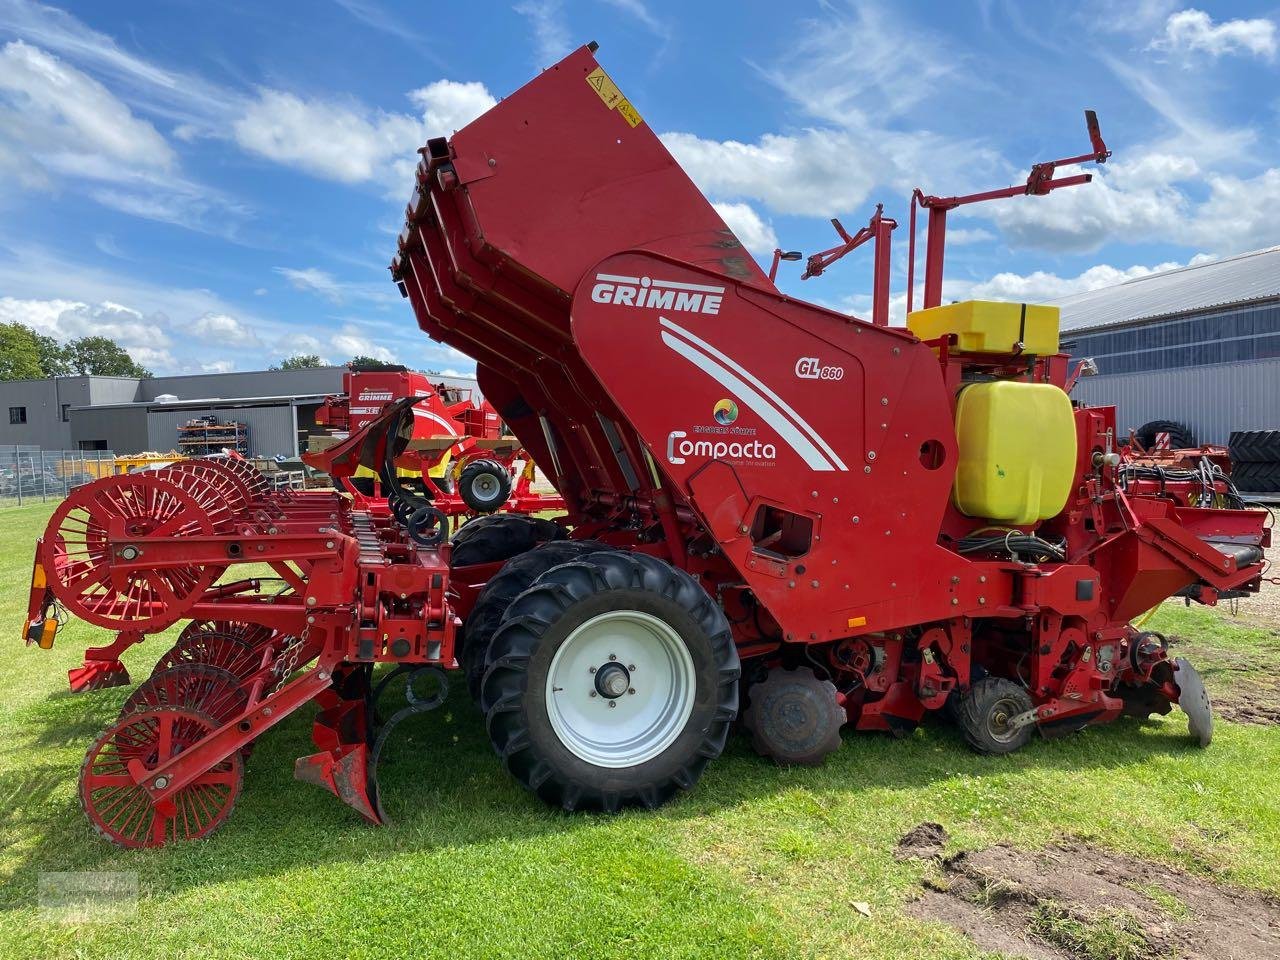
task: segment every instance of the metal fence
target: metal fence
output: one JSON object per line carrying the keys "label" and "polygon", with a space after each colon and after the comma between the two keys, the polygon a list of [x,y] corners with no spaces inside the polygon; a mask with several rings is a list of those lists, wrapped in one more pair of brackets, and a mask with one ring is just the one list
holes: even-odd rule
{"label": "metal fence", "polygon": [[32,447],[0,447],[0,507],[17,506],[32,502],[61,500],[71,489],[100,477],[113,475],[115,468],[114,451],[42,450]]}

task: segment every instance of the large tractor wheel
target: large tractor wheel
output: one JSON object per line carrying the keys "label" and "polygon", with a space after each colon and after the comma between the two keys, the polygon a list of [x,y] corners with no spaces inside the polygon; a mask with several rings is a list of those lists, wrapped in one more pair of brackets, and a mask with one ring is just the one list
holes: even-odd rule
{"label": "large tractor wheel", "polygon": [[1035,724],[1014,724],[1014,719],[1033,709],[1033,703],[1025,688],[1005,678],[989,676],[975,683],[958,697],[955,705],[956,721],[967,743],[979,754],[998,755],[1011,753],[1026,745],[1035,733]]}
{"label": "large tractor wheel", "polygon": [[707,764],[721,753],[737,711],[740,668],[729,625],[722,611],[690,575],[647,555],[608,550],[549,569],[510,606],[489,647],[481,697],[491,741],[511,774],[548,803],[567,809],[613,810],[630,805],[658,806],[696,783]]}
{"label": "large tractor wheel", "polygon": [[1197,446],[1197,442],[1194,432],[1186,425],[1176,421],[1166,420],[1155,420],[1142,425],[1135,433],[1138,440],[1146,450],[1155,449],[1159,433],[1166,433],[1169,437],[1169,444],[1171,449],[1189,449]]}
{"label": "large tractor wheel", "polygon": [[499,509],[506,501],[511,494],[512,484],[511,477],[507,469],[500,462],[490,459],[476,459],[467,464],[463,469],[458,480],[458,494],[468,507],[480,513],[491,513]]}
{"label": "large tractor wheel", "polygon": [[566,529],[552,521],[523,514],[504,513],[474,519],[464,524],[452,537],[451,566],[463,566],[504,561],[527,551],[544,542],[566,539]]}
{"label": "large tractor wheel", "polygon": [[545,542],[511,559],[486,583],[465,623],[461,660],[469,693],[479,703],[481,686],[486,666],[485,656],[491,639],[511,603],[544,573],[554,567],[590,554],[612,548],[598,541],[564,541]]}

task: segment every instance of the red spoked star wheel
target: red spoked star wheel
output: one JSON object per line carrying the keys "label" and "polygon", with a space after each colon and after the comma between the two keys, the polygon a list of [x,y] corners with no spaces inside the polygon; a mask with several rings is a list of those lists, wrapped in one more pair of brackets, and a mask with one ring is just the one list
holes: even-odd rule
{"label": "red spoked star wheel", "polygon": [[83,809],[94,831],[112,843],[127,848],[155,847],[177,840],[206,837],[228,819],[243,784],[243,760],[238,752],[224,759],[160,805],[153,804],[149,793],[134,779],[195,745],[217,727],[214,719],[184,707],[143,710],[123,717],[106,730],[90,748],[81,769],[79,793]]}
{"label": "red spoked star wheel", "polygon": [[160,631],[178,619],[197,602],[225,567],[184,564],[120,571],[113,551],[131,538],[154,537],[171,539],[215,534],[214,523],[195,496],[170,481],[145,473],[103,478],[72,491],[54,513],[42,545],[41,560],[56,598],[75,616],[101,627],[146,633]]}

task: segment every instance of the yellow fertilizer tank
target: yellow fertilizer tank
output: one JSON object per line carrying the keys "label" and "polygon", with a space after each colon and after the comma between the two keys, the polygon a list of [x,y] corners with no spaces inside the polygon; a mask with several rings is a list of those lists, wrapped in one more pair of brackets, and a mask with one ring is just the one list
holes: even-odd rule
{"label": "yellow fertilizer tank", "polygon": [[1052,384],[998,381],[970,385],[962,389],[957,399],[956,423],[959,457],[953,492],[955,503],[964,514],[1021,526],[1056,516],[1065,504],[1073,482],[1077,448],[1074,416],[1067,393]]}
{"label": "yellow fertilizer tank", "polygon": [[1059,308],[1034,304],[985,301],[965,301],[914,311],[907,316],[907,327],[919,338],[928,341],[950,333],[957,336],[956,350],[971,353],[1022,353],[1036,355],[1054,355],[1059,351]]}

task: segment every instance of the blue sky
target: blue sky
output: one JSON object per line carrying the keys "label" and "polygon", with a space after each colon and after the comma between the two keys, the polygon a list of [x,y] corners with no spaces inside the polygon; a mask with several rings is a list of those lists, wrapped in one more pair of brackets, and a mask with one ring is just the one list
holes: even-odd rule
{"label": "blue sky", "polygon": [[[440,5],[422,0],[223,0],[114,0],[46,6],[26,0],[0,0],[0,320],[20,320],[61,338],[106,332],[159,374],[260,368],[292,353],[314,353],[338,363],[360,352],[432,369],[467,372],[471,361],[421,335],[386,275],[418,145],[458,127],[571,49],[594,38],[599,59],[750,248],[765,262],[775,243],[809,253],[835,242],[827,219],[837,215],[851,229],[864,223],[878,200],[903,224],[895,236],[895,312],[901,313],[909,188],[947,195],[1022,181],[1031,162],[1085,151],[1083,107],[1097,109],[1114,156],[1090,186],[974,207],[951,223],[946,297],[1043,299],[1202,259],[1280,244],[1280,8],[1263,3],[1093,2],[663,2],[659,0],[529,0]],[[799,264],[784,264],[784,290],[866,316],[871,260],[860,250],[817,280],[798,282]]]}

